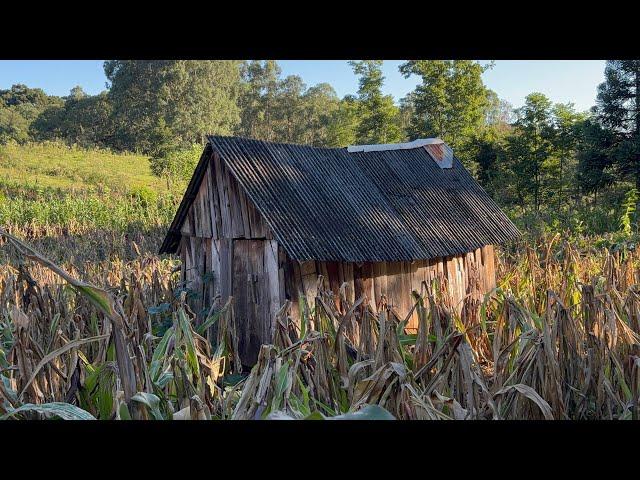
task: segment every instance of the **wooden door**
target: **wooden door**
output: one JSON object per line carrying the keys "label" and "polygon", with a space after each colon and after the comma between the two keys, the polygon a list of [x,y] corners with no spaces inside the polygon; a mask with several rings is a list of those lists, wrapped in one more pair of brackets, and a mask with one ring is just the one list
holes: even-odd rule
{"label": "wooden door", "polygon": [[278,251],[276,242],[268,240],[233,239],[233,265],[232,294],[234,298],[234,310],[239,338],[239,353],[244,366],[250,366],[255,364],[260,346],[272,342],[275,314],[280,307],[277,257]]}

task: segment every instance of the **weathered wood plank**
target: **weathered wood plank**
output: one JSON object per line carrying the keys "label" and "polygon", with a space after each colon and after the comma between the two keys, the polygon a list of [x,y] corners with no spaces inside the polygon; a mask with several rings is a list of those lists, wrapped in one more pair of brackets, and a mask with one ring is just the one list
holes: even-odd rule
{"label": "weathered wood plank", "polygon": [[277,313],[281,307],[283,302],[280,292],[280,273],[278,253],[278,241],[260,241],[264,246],[264,257],[265,289],[267,292],[268,304],[265,332],[265,336],[269,338],[273,338],[273,328],[275,325],[275,318]]}
{"label": "weathered wood plank", "polygon": [[316,262],[317,266],[318,274],[322,276],[322,288],[326,289],[330,289],[329,279],[329,275],[327,266],[327,262]]}
{"label": "weathered wood plank", "polygon": [[247,244],[248,270],[248,277],[247,275],[249,294],[247,297],[247,309],[248,317],[247,322],[249,333],[249,356],[257,359],[257,355],[261,344],[265,343],[269,343],[270,321],[269,292],[264,270],[265,262],[264,258],[265,252],[264,242],[251,240],[238,240],[239,242]]}
{"label": "weathered wood plank", "polygon": [[210,211],[209,212],[210,205],[208,192],[209,190],[207,181],[203,181],[200,186],[198,197],[198,201],[200,212],[201,231],[199,236],[209,238],[213,236]]}
{"label": "weathered wood plank", "polygon": [[266,238],[268,228],[262,216],[255,207],[254,204],[248,200],[247,206],[248,222],[249,220],[250,230],[252,238]]}
{"label": "weathered wood plank", "polygon": [[[426,268],[426,261],[417,260],[409,264],[410,299],[409,306],[409,310],[413,308],[414,302],[412,292],[417,292],[417,294],[421,294],[422,284],[425,278]],[[417,331],[418,325],[418,318],[417,311],[415,308],[406,329]],[[402,312],[404,314],[409,312]]]}
{"label": "weathered wood plank", "polygon": [[299,323],[301,317],[301,313],[299,309],[299,287],[296,279],[295,264],[297,263],[288,258],[280,245],[280,253],[281,269],[283,270],[284,284],[284,290],[285,298],[291,302],[291,317]]}
{"label": "weathered wood plank", "polygon": [[218,194],[220,208],[221,226],[221,238],[233,238],[232,233],[230,206],[228,193],[226,185],[226,173],[223,168],[222,161],[217,155],[214,155],[214,160],[213,162],[216,179],[216,187]]}
{"label": "weathered wood plank", "polygon": [[353,273],[353,263],[345,263],[343,266],[344,278],[344,282],[347,283],[346,293],[346,297],[349,302],[353,304],[355,301],[354,278]]}
{"label": "weathered wood plank", "polygon": [[191,224],[189,219],[189,215],[187,215],[185,219],[181,228],[181,233],[183,236],[187,236],[187,237],[192,235],[192,229]]}
{"label": "weathered wood plank", "polygon": [[[379,273],[380,277],[378,281],[381,294],[385,296],[388,300],[389,293],[388,282],[388,262],[382,262],[378,264],[379,266]],[[377,304],[381,301],[381,297],[377,297],[376,300]]]}
{"label": "weathered wood plank", "polygon": [[400,302],[401,308],[400,312],[403,319],[410,310],[412,305],[411,292],[411,262],[401,262],[400,269],[401,267],[400,282]]}
{"label": "weathered wood plank", "polygon": [[336,307],[339,311],[342,311],[341,300],[340,302],[339,291],[341,283],[340,281],[339,262],[323,262],[326,271],[328,288],[332,291],[334,295],[334,299]]}
{"label": "weathered wood plank", "polygon": [[495,253],[493,245],[488,245],[483,248],[484,252],[485,268],[485,277],[487,282],[486,286],[488,292],[489,291],[496,287],[495,264]]}
{"label": "weathered wood plank", "polygon": [[363,280],[363,275],[362,271],[363,263],[355,263],[353,267],[354,285],[354,296],[356,300],[357,300],[367,294],[364,289]]}
{"label": "weathered wood plank", "polygon": [[401,262],[387,262],[387,297],[388,305],[390,306],[399,312],[402,308],[402,295]]}
{"label": "weathered wood plank", "polygon": [[202,278],[204,274],[204,260],[202,239],[198,237],[189,237],[190,243],[189,253],[191,254],[188,261],[187,278],[187,288],[191,289],[196,294],[191,303],[194,312],[199,314],[202,308],[203,290],[203,283]]}
{"label": "weathered wood plank", "polygon": [[415,278],[413,284],[415,289],[420,295],[424,294],[423,288],[423,282],[428,284],[429,280],[429,260],[422,260],[418,262]]}
{"label": "weathered wood plank", "polygon": [[362,274],[362,279],[363,293],[368,297],[368,303],[375,312],[376,306],[375,293],[373,283],[373,267],[371,262],[365,262],[363,265],[361,270]]}
{"label": "weathered wood plank", "polygon": [[245,232],[243,219],[241,210],[239,194],[238,190],[239,186],[227,168],[224,172],[229,204],[229,209],[231,221],[231,233],[232,238],[241,238],[245,237]]}
{"label": "weathered wood plank", "polygon": [[445,277],[446,279],[446,262],[444,257],[439,257],[435,265],[435,270],[436,278],[438,278],[438,280],[442,282]]}
{"label": "weathered wood plank", "polygon": [[278,265],[279,299],[280,303],[284,304],[287,299],[286,290],[286,260],[287,262],[286,254],[282,246],[278,243],[277,253],[278,259]]}
{"label": "weathered wood plank", "polygon": [[212,277],[212,299],[218,296],[220,297],[216,301],[216,306],[221,307],[222,287],[221,271],[220,248],[220,240],[212,239],[210,244],[211,248],[210,261]]}
{"label": "weathered wood plank", "polygon": [[214,183],[214,176],[212,163],[210,160],[205,179],[207,187],[208,198],[209,202],[208,207],[209,211],[208,212],[211,226],[212,238],[216,239],[220,238],[220,225],[219,200]]}
{"label": "weathered wood plank", "polygon": [[234,300],[234,312],[236,324],[238,328],[239,347],[239,353],[243,364],[249,365],[246,360],[251,356],[250,345],[251,326],[249,322],[248,300],[250,283],[250,271],[247,248],[248,246],[246,242],[235,240],[232,244],[233,272],[233,278],[232,289]]}
{"label": "weathered wood plank", "polygon": [[383,294],[381,281],[382,277],[381,270],[382,262],[373,262],[372,265],[372,272],[373,294],[373,309],[377,314],[377,307]]}
{"label": "weathered wood plank", "polygon": [[218,241],[220,261],[220,275],[222,302],[225,303],[230,295],[232,295],[233,269],[233,262],[231,240],[226,238],[223,238]]}
{"label": "weathered wood plank", "polygon": [[185,273],[187,263],[187,259],[186,252],[188,242],[184,236],[180,240],[179,248],[181,265],[181,281],[183,282],[186,280]]}
{"label": "weathered wood plank", "polygon": [[203,308],[209,309],[213,300],[213,275],[211,269],[211,259],[212,249],[211,245],[212,241],[211,238],[203,238],[201,241],[201,247],[203,251],[203,276],[202,299],[202,304]]}
{"label": "weathered wood plank", "polygon": [[302,288],[308,304],[310,308],[314,305],[317,294],[317,278],[316,261],[300,262],[300,272],[302,284]]}
{"label": "weathered wood plank", "polygon": [[[309,309],[311,305],[309,305],[305,292],[301,274],[300,263],[294,260],[290,261],[292,269],[291,276],[291,294],[293,298],[295,298],[299,308],[300,298],[304,300],[307,310],[304,314],[308,314]],[[302,318],[303,312],[298,308],[298,319]]]}
{"label": "weathered wood plank", "polygon": [[243,234],[241,235],[245,238],[252,238],[249,215],[249,200],[244,192],[237,183],[237,181],[233,178],[230,179],[236,185],[235,189],[239,206],[242,222],[242,228]]}
{"label": "weathered wood plank", "polygon": [[452,300],[452,306],[456,306],[459,300],[457,292],[457,266],[456,257],[452,256],[446,258],[448,259],[446,264],[447,270],[448,290]]}

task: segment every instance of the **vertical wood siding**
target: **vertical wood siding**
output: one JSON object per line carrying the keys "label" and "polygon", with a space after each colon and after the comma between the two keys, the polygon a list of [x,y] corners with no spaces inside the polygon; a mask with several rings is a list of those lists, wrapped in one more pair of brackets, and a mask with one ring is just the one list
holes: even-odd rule
{"label": "vertical wood siding", "polygon": [[[322,282],[324,288],[332,290],[336,296],[336,305],[341,308],[338,293],[341,286],[346,283],[347,300],[351,303],[365,294],[372,309],[377,312],[383,298],[397,313],[401,318],[405,318],[413,308],[412,291],[422,292],[424,281],[428,285],[438,277],[444,282],[453,308],[460,314],[466,295],[482,295],[495,287],[494,247],[489,245],[463,255],[409,262],[368,262],[360,263],[311,261],[301,263],[287,258],[285,268],[285,297],[297,303],[299,296],[303,295],[308,305],[313,305],[319,275],[323,275]],[[408,324],[408,330],[416,331],[418,324],[417,315],[414,311]],[[300,312],[295,304],[292,315],[295,319],[299,319]]]}

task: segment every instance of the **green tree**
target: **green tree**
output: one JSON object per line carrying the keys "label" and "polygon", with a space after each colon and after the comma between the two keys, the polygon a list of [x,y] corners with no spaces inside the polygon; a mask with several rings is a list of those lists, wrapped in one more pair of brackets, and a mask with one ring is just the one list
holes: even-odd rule
{"label": "green tree", "polygon": [[525,105],[516,110],[517,119],[514,125],[514,135],[509,136],[507,148],[512,171],[517,173],[516,180],[517,190],[521,206],[526,206],[531,199],[535,211],[539,212],[545,195],[549,193],[549,182],[556,172],[556,165],[553,161],[553,146],[554,135],[552,111],[552,103],[547,97],[540,93],[532,93],[526,97]]}
{"label": "green tree", "polygon": [[189,147],[184,148],[168,145],[163,145],[162,153],[150,158],[150,167],[153,174],[167,180],[167,186],[170,187],[174,182],[179,181],[185,182],[189,180],[193,174],[198,161],[202,153],[202,146],[199,144],[194,144]]}
{"label": "green tree", "polygon": [[29,120],[20,113],[18,108],[12,108],[0,107],[0,144],[6,143],[12,140],[19,143],[23,143],[29,140]]}
{"label": "green tree", "polygon": [[481,65],[477,61],[463,60],[410,60],[400,65],[400,71],[406,78],[415,75],[422,79],[411,94],[412,98],[413,111],[408,133],[411,139],[423,137],[439,137],[449,144],[454,150],[457,156],[467,164],[471,163],[471,155],[465,154],[465,150],[472,135],[483,123],[487,102],[487,91],[480,76],[492,65]]}
{"label": "green tree", "polygon": [[635,182],[636,189],[640,189],[640,60],[613,60],[607,62],[605,70],[605,80],[598,88],[596,111],[598,119],[602,126],[611,132],[613,141],[608,151],[617,167],[617,173],[621,179],[628,178]]}
{"label": "green tree", "polygon": [[468,158],[466,164],[471,170],[475,177],[494,198],[503,203],[511,203],[514,195],[508,180],[512,178],[514,172],[507,172],[505,161],[507,140],[513,129],[512,123],[515,115],[513,108],[508,102],[499,98],[497,94],[491,90],[487,90],[487,101],[484,108],[483,119],[483,124],[473,130],[465,144],[464,153]]}
{"label": "green tree", "polygon": [[331,123],[334,118],[334,113],[338,110],[340,102],[336,93],[332,86],[327,83],[321,83],[307,89],[302,96],[301,122],[305,127],[298,138],[299,143],[317,146],[328,146],[330,142],[331,129]]}
{"label": "green tree", "polygon": [[411,131],[412,120],[415,114],[415,92],[409,92],[406,96],[400,99],[399,104],[399,124],[402,131],[407,137],[407,132]]}
{"label": "green tree", "polygon": [[275,122],[280,76],[281,70],[276,61],[262,61],[255,60],[248,62],[244,62],[241,66],[241,76],[242,80],[241,91],[238,102],[240,111],[240,122],[236,132],[241,136],[269,141],[273,141],[275,137]]}
{"label": "green tree", "polygon": [[577,152],[576,181],[581,194],[596,194],[600,191],[612,185],[616,179],[614,172],[614,160],[609,152],[616,142],[614,133],[604,128],[596,118],[588,118],[576,125]]}
{"label": "green tree", "polygon": [[296,75],[292,75],[278,81],[274,105],[273,114],[271,117],[273,134],[276,140],[285,143],[300,143],[301,132],[305,130],[306,122],[303,101],[302,97],[306,88],[302,78]]}
{"label": "green tree", "polygon": [[74,87],[64,101],[64,105],[51,107],[44,111],[32,124],[30,129],[32,137],[37,140],[48,140],[59,139],[71,144],[76,144],[88,148],[96,146],[103,147],[109,147],[114,137],[114,129],[111,116],[112,110],[110,101],[106,92],[93,96],[88,95],[79,87]]}
{"label": "green tree", "polygon": [[193,143],[202,143],[206,134],[230,134],[240,119],[237,102],[240,75],[239,63],[235,61],[197,61],[193,60],[137,61],[108,60],[104,65],[105,74],[110,83],[109,98],[113,107],[112,116],[115,132],[113,146],[122,149],[136,150],[155,155],[159,154],[157,136],[162,122],[167,127],[163,130],[178,146],[187,147]]}
{"label": "green tree", "polygon": [[0,106],[9,107],[14,107],[25,104],[36,107],[41,110],[56,101],[56,97],[49,97],[42,89],[36,88],[30,88],[23,84],[15,84],[10,89],[4,90],[0,90]]}
{"label": "green tree", "polygon": [[357,143],[357,129],[359,121],[358,102],[355,96],[351,95],[346,95],[338,104],[336,109],[332,113],[328,123],[327,132],[327,146],[332,147],[345,147]]}
{"label": "green tree", "polygon": [[88,96],[81,86],[77,85],[70,90],[70,93],[67,99],[80,100],[85,98],[88,97]]}
{"label": "green tree", "polygon": [[487,89],[487,96],[484,108],[484,123],[486,126],[495,127],[500,130],[508,130],[512,127],[510,126],[515,120],[515,113],[512,105],[508,101],[499,98],[497,94],[492,89]]}
{"label": "green tree", "polygon": [[472,172],[481,185],[485,188],[492,197],[501,203],[506,204],[513,202],[514,192],[510,189],[514,173],[507,170],[506,151],[508,140],[512,130],[510,126],[499,124],[490,124],[479,128],[470,138],[467,145],[466,154],[473,158],[473,162],[468,162],[473,166]]}
{"label": "green tree", "polygon": [[353,69],[355,74],[360,76],[357,100],[359,121],[356,130],[356,143],[365,144],[390,143],[401,141],[404,136],[400,126],[399,110],[393,101],[393,97],[389,95],[383,95],[382,90],[384,79],[382,72],[383,61],[378,60],[367,60],[363,61],[353,61],[349,62]]}
{"label": "green tree", "polygon": [[33,139],[30,132],[32,123],[47,109],[61,106],[63,102],[59,97],[49,96],[40,89],[33,89],[21,84],[17,84],[6,90],[0,90],[0,144],[12,140],[22,143]]}
{"label": "green tree", "polygon": [[253,61],[242,64],[242,92],[239,99],[241,118],[237,131],[238,135],[269,141],[315,145],[322,146],[330,143],[330,127],[334,113],[338,108],[339,101],[333,88],[328,84],[324,83],[308,88],[299,76],[293,75],[280,79],[281,70],[275,61]]}
{"label": "green tree", "polygon": [[552,112],[555,133],[553,139],[553,145],[555,153],[558,158],[558,177],[557,181],[558,191],[555,197],[559,208],[567,201],[565,195],[573,189],[573,182],[577,166],[576,150],[578,145],[578,137],[580,133],[579,125],[587,118],[585,113],[576,112],[572,103],[554,105]]}

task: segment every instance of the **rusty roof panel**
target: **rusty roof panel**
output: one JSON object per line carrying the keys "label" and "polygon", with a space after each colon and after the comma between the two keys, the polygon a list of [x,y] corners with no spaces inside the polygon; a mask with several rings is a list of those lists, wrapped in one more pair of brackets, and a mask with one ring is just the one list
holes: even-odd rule
{"label": "rusty roof panel", "polygon": [[445,143],[441,143],[437,144],[428,144],[423,147],[440,168],[447,169],[452,168],[453,160],[454,157],[452,149]]}

